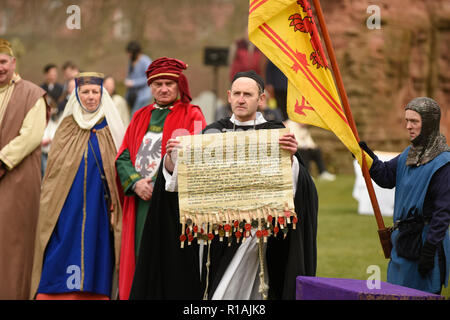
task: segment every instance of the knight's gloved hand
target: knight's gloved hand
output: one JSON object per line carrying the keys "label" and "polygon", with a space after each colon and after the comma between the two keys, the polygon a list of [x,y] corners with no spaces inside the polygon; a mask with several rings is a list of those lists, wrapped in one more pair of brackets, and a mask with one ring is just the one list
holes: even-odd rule
{"label": "knight's gloved hand", "polygon": [[426,241],[423,246],[421,252],[421,254],[419,260],[418,268],[419,274],[423,277],[424,277],[433,269],[434,265],[434,259],[436,251],[437,246],[432,244],[427,241]]}
{"label": "knight's gloved hand", "polygon": [[368,147],[365,141],[361,141],[360,140],[359,145],[373,160],[374,158],[375,160],[376,156],[372,150]]}

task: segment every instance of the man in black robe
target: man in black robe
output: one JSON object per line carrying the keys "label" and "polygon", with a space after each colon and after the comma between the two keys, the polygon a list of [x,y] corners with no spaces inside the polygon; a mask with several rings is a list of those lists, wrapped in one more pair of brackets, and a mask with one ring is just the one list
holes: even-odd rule
{"label": "man in black robe", "polygon": [[[152,214],[148,216],[145,227],[130,298],[135,299],[198,299],[202,298],[215,299],[256,299],[261,297],[260,292],[253,290],[255,283],[241,283],[238,279],[246,279],[232,274],[248,270],[242,268],[247,262],[239,260],[238,251],[243,244],[233,240],[231,246],[214,238],[210,247],[210,266],[206,267],[206,254],[196,241],[184,248],[180,248],[179,233],[180,229],[178,203],[178,195],[176,191],[176,177],[173,173],[176,163],[173,151],[179,147],[179,141],[170,138],[167,145],[167,153],[160,168],[153,192],[154,196],[150,210]],[[296,277],[300,275],[315,276],[317,253],[316,246],[318,199],[315,186],[297,150],[297,143],[293,134],[289,133],[280,138],[280,148],[290,151],[293,168],[294,205],[298,218],[297,228],[289,230],[285,238],[279,233],[277,237],[269,237],[265,253],[265,264],[267,271],[269,299],[295,299]],[[225,118],[206,127],[203,133],[212,133],[241,130],[280,129],[285,127],[281,122],[269,122],[256,110],[265,100],[263,80],[253,71],[236,73],[227,96],[233,111],[232,118]],[[239,294],[240,290],[247,291],[246,295]],[[257,282],[260,278],[256,276],[253,282]]]}

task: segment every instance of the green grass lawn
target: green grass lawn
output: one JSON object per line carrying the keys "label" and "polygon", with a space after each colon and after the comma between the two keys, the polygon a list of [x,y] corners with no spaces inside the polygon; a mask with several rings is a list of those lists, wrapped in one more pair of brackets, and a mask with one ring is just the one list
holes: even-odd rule
{"label": "green grass lawn", "polygon": [[[379,241],[375,217],[370,215],[361,215],[357,213],[358,202],[352,197],[353,188],[355,177],[352,175],[338,175],[336,180],[332,182],[321,181],[316,179],[316,185],[319,195],[318,240],[317,277],[346,278],[366,280],[373,274],[367,272],[367,267],[374,265],[379,266],[381,273],[381,281],[386,281],[388,260],[384,258],[383,252]],[[443,290],[442,294],[450,299],[450,286]],[[385,225],[392,226],[392,217],[384,217]]]}

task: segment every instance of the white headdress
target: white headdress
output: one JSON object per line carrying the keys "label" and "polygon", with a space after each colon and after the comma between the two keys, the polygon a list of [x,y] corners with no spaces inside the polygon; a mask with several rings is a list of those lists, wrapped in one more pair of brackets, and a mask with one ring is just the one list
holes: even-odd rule
{"label": "white headdress", "polygon": [[[60,121],[73,114],[74,119],[80,128],[87,130],[91,129],[105,116],[117,150],[120,148],[125,132],[125,128],[119,113],[107,90],[102,86],[102,82],[98,83],[94,83],[100,85],[102,90],[102,94],[99,107],[93,113],[86,112],[78,97],[79,84],[78,80],[82,78],[87,79],[90,77],[91,79],[99,77],[103,78],[103,74],[91,73],[82,73],[77,76],[76,87],[69,98]],[[92,83],[94,82],[82,82],[81,85],[87,83]]]}

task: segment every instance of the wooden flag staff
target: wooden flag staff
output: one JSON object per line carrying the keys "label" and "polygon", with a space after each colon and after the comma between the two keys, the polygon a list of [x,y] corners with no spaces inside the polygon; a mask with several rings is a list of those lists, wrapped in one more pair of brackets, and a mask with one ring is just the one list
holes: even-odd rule
{"label": "wooden flag staff", "polygon": [[[344,86],[330,37],[326,26],[325,21],[319,0],[313,0],[322,33],[335,77],[337,86],[348,122],[354,135],[358,142],[360,141],[359,137],[349,104],[348,98]],[[390,254],[392,247],[390,239],[390,229],[385,227],[384,223],[372,183],[366,161],[364,152],[362,152],[362,172],[368,191],[378,227],[378,233],[385,257],[386,258],[390,258]]]}

